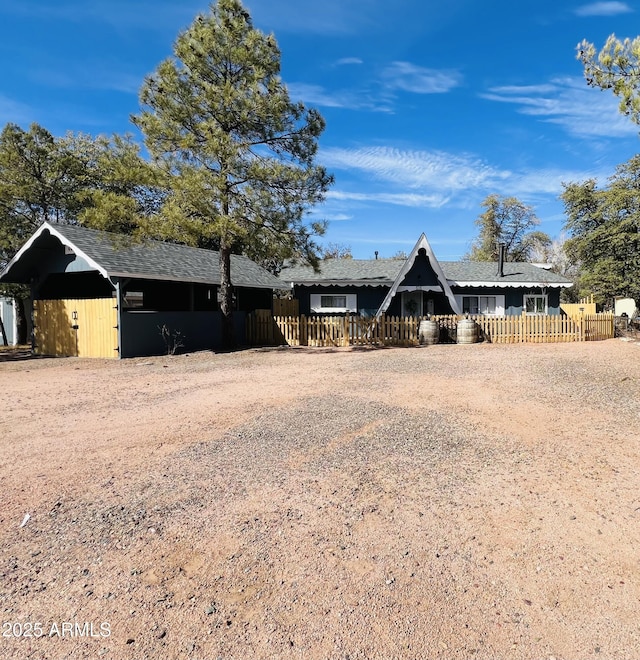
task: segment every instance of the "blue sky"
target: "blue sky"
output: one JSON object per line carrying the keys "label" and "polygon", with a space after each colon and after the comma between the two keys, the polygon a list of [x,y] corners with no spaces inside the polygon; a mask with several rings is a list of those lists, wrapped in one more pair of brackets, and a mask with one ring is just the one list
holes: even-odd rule
{"label": "blue sky", "polygon": [[[320,110],[328,124],[320,142],[319,159],[336,177],[326,203],[313,212],[330,223],[323,241],[351,246],[354,257],[390,256],[400,250],[409,251],[424,230],[438,258],[449,261],[462,257],[474,236],[483,198],[492,193],[514,196],[533,207],[541,221],[540,228],[556,238],[564,222],[560,183],[595,177],[602,182],[638,151],[638,127],[619,114],[613,94],[586,87],[575,46],[584,38],[600,47],[611,32],[622,38],[640,35],[640,10],[634,2],[586,2],[566,0],[446,0],[244,0],[257,28],[274,33],[282,52],[282,76],[294,98]],[[128,117],[139,110],[137,96],[142,80],[170,53],[175,38],[209,3],[195,0],[24,0],[0,3],[0,53],[5,63],[0,85],[0,125],[13,121],[26,129],[34,120],[58,136],[68,132],[137,134]]]}

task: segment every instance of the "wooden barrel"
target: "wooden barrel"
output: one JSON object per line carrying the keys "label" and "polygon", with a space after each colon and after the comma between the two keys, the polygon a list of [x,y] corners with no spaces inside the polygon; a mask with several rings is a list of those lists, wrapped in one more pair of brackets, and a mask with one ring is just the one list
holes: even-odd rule
{"label": "wooden barrel", "polygon": [[422,345],[430,345],[437,344],[439,340],[440,330],[439,324],[437,321],[429,320],[420,320],[418,331],[419,333],[419,343]]}
{"label": "wooden barrel", "polygon": [[471,319],[463,319],[457,322],[457,344],[470,344],[478,342],[478,325]]}

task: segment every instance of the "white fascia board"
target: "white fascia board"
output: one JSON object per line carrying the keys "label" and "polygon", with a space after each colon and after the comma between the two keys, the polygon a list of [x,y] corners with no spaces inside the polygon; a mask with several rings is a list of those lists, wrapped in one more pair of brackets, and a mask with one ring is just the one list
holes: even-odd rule
{"label": "white fascia board", "polygon": [[529,287],[552,288],[567,288],[574,285],[571,283],[561,283],[555,282],[551,283],[535,282],[507,282],[485,281],[461,281],[447,280],[450,286],[462,287],[513,288]]}

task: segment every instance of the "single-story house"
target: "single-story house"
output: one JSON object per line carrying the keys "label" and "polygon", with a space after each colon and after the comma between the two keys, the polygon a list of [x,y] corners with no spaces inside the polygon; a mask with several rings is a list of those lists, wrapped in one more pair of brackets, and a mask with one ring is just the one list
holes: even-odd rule
{"label": "single-story house", "polygon": [[[156,241],[134,242],[128,237],[70,225],[59,225],[46,222],[38,229],[0,274],[0,282],[30,283],[34,313],[33,346],[36,353],[50,355],[74,355],[90,357],[131,357],[164,353],[177,343],[184,351],[219,347],[222,339],[222,319],[218,299],[220,276],[218,252]],[[279,279],[245,256],[231,255],[231,279],[234,289],[235,305],[234,318],[238,342],[243,343],[246,313],[258,309],[271,309],[274,289],[283,287]]]}
{"label": "single-story house", "polygon": [[426,237],[423,233],[407,259],[328,259],[321,262],[319,271],[315,272],[310,266],[290,265],[280,273],[280,278],[293,287],[294,295],[299,301],[300,314],[357,314],[363,316],[378,316],[385,314],[396,316],[415,316],[457,314],[519,315],[525,312],[529,314],[560,314],[560,290],[573,284],[568,279],[551,271],[529,263],[507,262],[502,258],[499,262],[438,262]]}

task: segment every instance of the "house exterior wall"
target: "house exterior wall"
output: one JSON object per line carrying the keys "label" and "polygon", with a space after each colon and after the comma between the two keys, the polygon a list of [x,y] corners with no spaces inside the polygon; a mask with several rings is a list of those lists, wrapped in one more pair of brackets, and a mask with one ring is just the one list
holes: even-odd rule
{"label": "house exterior wall", "polygon": [[[184,352],[220,348],[222,344],[222,314],[217,311],[184,312],[132,310],[122,310],[120,317],[121,333],[120,357],[125,358],[167,354],[167,346],[161,334],[161,328],[165,325],[171,334],[180,333],[180,340],[183,345],[178,352]],[[245,343],[245,334],[246,312],[235,312],[233,316],[237,343],[241,345]]]}
{"label": "house exterior wall", "polygon": [[[327,286],[306,286],[296,285],[293,290],[300,304],[300,314],[308,315],[312,314],[310,303],[311,294],[337,295],[356,294],[358,314],[365,316],[374,315],[388,292],[389,287]],[[547,295],[548,314],[553,315],[560,314],[560,289],[543,289],[539,287],[516,288],[506,287],[452,287],[452,292],[455,296],[462,295],[485,296],[503,296],[505,301],[504,314],[508,316],[523,314],[524,295]],[[423,310],[426,315],[429,300],[433,301],[433,314],[438,315],[452,314],[451,304],[443,293],[424,291],[423,296]],[[402,309],[401,292],[397,293],[385,314],[392,316],[402,316],[407,314]],[[414,275],[420,274],[420,271],[409,271],[404,286],[420,286],[414,282]],[[421,274],[426,277],[429,272],[425,270]],[[424,280],[422,285],[429,285]],[[411,283],[408,276],[412,274]]]}
{"label": "house exterior wall", "polygon": [[439,286],[438,278],[433,268],[430,263],[428,256],[421,250],[417,255],[411,268],[399,286]]}
{"label": "house exterior wall", "polygon": [[542,295],[543,293],[547,295],[548,315],[556,315],[560,314],[560,289],[548,289],[544,290],[539,287],[501,288],[481,287],[483,288],[469,287],[452,287],[452,292],[456,295],[495,296],[505,296],[505,309],[504,314],[507,316],[519,315],[523,313],[524,296],[528,294],[535,295]]}
{"label": "house exterior wall", "polygon": [[[447,298],[443,293],[432,291],[422,291],[422,306],[424,315],[431,313],[435,315],[445,315],[454,313]],[[408,316],[407,311],[402,309],[402,293],[398,292],[387,309],[386,314],[390,316]],[[430,312],[431,308],[434,311]]]}
{"label": "house exterior wall", "polygon": [[299,300],[299,310],[301,315],[312,315],[310,301],[311,294],[329,295],[354,294],[357,296],[357,305],[358,313],[362,315],[374,315],[377,310],[384,299],[389,287],[357,286],[347,286],[343,287],[337,286],[306,286],[296,285],[294,288],[294,297]]}

